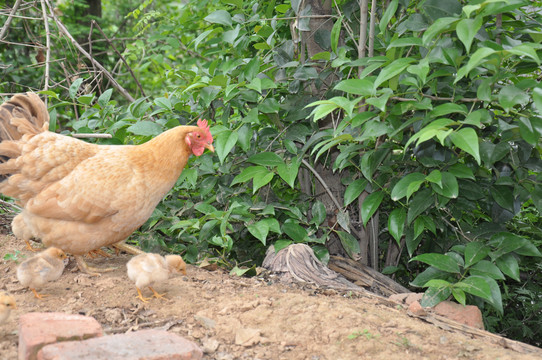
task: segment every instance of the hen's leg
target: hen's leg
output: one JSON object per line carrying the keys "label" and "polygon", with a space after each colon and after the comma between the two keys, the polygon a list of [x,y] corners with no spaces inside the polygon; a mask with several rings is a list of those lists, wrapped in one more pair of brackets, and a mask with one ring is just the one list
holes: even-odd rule
{"label": "hen's leg", "polygon": [[101,276],[100,272],[109,272],[114,270],[117,268],[107,268],[103,269],[90,266],[86,263],[82,256],[78,255],[74,255],[78,266],[81,272],[88,274],[92,276]]}
{"label": "hen's leg", "polygon": [[117,251],[124,251],[130,254],[137,255],[142,254],[146,253],[145,252],[138,248],[134,246],[126,244],[126,243],[122,241],[112,245],[115,249]]}
{"label": "hen's leg", "polygon": [[140,289],[136,287],[138,294],[138,296],[137,297],[144,302],[149,302],[147,301],[153,298],[147,298],[143,297],[143,296]]}
{"label": "hen's leg", "polygon": [[164,296],[167,294],[163,293],[165,294],[160,294],[155,291],[151,286],[148,286],[149,288],[153,293],[153,297],[161,299],[163,299],[167,300],[168,299]]}
{"label": "hen's leg", "polygon": [[33,288],[31,288],[31,290],[34,294],[35,297],[41,300],[45,297],[50,296],[46,294],[40,294]]}
{"label": "hen's leg", "polygon": [[111,258],[113,256],[103,250],[99,249],[95,249],[97,250],[92,250],[85,255],[92,259],[97,257],[100,256],[107,258]]}

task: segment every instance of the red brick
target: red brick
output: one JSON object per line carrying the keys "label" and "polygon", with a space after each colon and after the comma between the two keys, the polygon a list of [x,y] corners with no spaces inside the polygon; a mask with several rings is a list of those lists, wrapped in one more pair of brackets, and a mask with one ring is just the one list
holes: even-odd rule
{"label": "red brick", "polygon": [[178,335],[160,330],[142,330],[136,332],[107,336],[81,341],[62,342],[45,346],[38,354],[38,360],[197,360],[202,358],[203,354],[201,349],[194,343]]}
{"label": "red brick", "polygon": [[426,316],[427,314],[427,312],[422,307],[418,301],[414,301],[409,305],[408,310],[413,314],[417,316]]}
{"label": "red brick", "polygon": [[102,326],[93,318],[79,315],[60,313],[28,313],[20,316],[19,325],[19,341],[18,354],[19,360],[36,360],[38,352],[45,345],[61,341],[82,340],[100,336],[102,335]]}
{"label": "red brick", "polygon": [[460,304],[449,301],[443,301],[434,307],[434,311],[438,314],[463,324],[476,328],[480,329],[484,329],[483,319],[481,312],[478,307],[471,305],[464,306]]}

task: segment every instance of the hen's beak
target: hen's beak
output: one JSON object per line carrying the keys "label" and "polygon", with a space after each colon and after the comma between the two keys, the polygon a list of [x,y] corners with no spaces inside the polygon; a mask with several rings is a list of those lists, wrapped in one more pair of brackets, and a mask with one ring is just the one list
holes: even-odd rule
{"label": "hen's beak", "polygon": [[208,149],[212,152],[215,152],[213,145],[211,144],[206,143],[204,146],[204,147]]}

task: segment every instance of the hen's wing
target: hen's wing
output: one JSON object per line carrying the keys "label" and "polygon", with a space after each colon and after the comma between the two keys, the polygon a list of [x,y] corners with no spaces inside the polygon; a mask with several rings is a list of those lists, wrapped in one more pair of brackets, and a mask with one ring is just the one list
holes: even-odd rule
{"label": "hen's wing", "polygon": [[98,153],[77,165],[69,174],[45,188],[27,202],[24,210],[43,218],[91,223],[95,223],[112,216],[123,210],[137,214],[141,208],[145,208],[147,187],[142,176],[134,169],[123,155],[130,147],[102,147]]}

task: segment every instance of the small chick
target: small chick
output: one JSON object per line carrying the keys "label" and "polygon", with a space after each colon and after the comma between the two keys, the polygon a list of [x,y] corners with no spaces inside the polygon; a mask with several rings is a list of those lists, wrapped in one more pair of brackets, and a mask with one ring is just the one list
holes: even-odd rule
{"label": "small chick", "polygon": [[0,324],[2,324],[8,320],[11,310],[17,308],[16,305],[14,297],[5,293],[0,293]]}
{"label": "small chick", "polygon": [[179,272],[186,275],[186,264],[179,255],[168,255],[164,257],[157,254],[148,253],[146,254],[141,254],[134,257],[127,263],[127,273],[129,278],[135,283],[138,294],[138,298],[144,302],[146,302],[152,298],[144,298],[141,292],[141,288],[148,287],[153,292],[153,296],[157,298],[164,298],[164,294],[159,294],[153,289],[151,285],[167,280],[170,274]]}
{"label": "small chick", "polygon": [[66,259],[66,255],[60,248],[50,247],[44,251],[21,263],[17,269],[17,278],[22,285],[31,289],[37,299],[41,299],[47,295],[40,294],[35,290],[46,284],[47,282],[57,280],[61,275],[65,266],[64,259]]}

